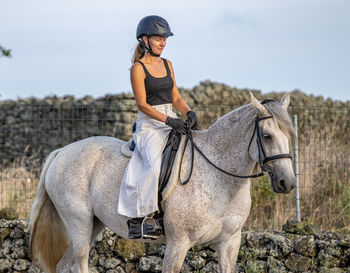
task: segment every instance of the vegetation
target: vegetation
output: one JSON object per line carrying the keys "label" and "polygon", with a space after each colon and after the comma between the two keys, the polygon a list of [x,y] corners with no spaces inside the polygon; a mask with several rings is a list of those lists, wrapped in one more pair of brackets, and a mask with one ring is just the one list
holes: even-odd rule
{"label": "vegetation", "polygon": [[[338,132],[334,124],[328,124],[318,131],[310,131],[303,137],[299,143],[300,201],[302,220],[306,222],[316,224],[322,229],[331,229],[341,231],[346,231],[350,230],[350,170],[348,154],[349,154],[349,142],[344,141],[344,138],[337,137]],[[267,176],[252,182],[252,209],[248,222],[250,226],[255,226],[272,228],[277,229],[281,228],[281,223],[285,223],[287,219],[295,217],[294,194],[284,195],[276,195],[272,190]]]}
{"label": "vegetation", "polygon": [[9,49],[7,49],[3,47],[0,45],[0,51],[2,55],[0,56],[8,57],[12,57],[11,52],[11,50]]}
{"label": "vegetation", "polygon": [[1,207],[9,207],[15,209],[19,214],[19,218],[27,218],[29,215],[32,203],[35,197],[41,169],[41,164],[37,154],[35,154],[29,157],[24,156],[16,160],[10,164],[3,163],[0,172],[0,201]]}

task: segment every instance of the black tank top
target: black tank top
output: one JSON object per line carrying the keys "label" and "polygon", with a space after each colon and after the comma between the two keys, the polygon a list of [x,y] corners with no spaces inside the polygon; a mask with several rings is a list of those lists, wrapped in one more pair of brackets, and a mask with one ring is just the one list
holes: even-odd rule
{"label": "black tank top", "polygon": [[167,76],[161,78],[153,77],[148,71],[143,63],[139,59],[138,61],[143,67],[146,76],[145,80],[146,98],[146,102],[151,105],[157,105],[161,104],[172,103],[172,91],[174,84],[168,64],[166,59],[162,58],[167,72]]}

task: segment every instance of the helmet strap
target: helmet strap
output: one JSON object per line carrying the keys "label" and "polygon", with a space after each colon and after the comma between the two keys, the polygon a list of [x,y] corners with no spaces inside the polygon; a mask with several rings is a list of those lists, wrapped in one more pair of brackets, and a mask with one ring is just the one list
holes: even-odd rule
{"label": "helmet strap", "polygon": [[149,44],[149,49],[147,48],[148,49],[150,54],[157,57],[161,57],[160,56],[159,54],[155,54],[152,49],[149,41],[149,36],[147,36],[148,46]]}
{"label": "helmet strap", "polygon": [[146,50],[147,48],[148,53],[149,53],[153,56],[160,57],[160,54],[155,54],[152,49],[149,41],[149,36],[145,36],[147,37],[148,44],[149,46],[148,48],[142,38],[139,38],[137,39]]}
{"label": "helmet strap", "polygon": [[139,38],[137,39],[146,50],[147,48],[148,53],[149,53],[153,56],[160,57],[160,54],[155,54],[152,49],[149,41],[149,36],[146,36],[147,38],[148,43],[149,47],[147,47],[145,43],[142,39],[143,38]]}

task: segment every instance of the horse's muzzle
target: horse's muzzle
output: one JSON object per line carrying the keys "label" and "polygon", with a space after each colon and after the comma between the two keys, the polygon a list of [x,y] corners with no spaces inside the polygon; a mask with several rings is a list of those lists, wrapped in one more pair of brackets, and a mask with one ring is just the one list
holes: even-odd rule
{"label": "horse's muzzle", "polygon": [[270,171],[269,172],[270,179],[271,181],[272,189],[277,193],[288,193],[295,188],[296,184],[296,178],[293,173],[293,175],[286,176],[288,175],[277,176],[275,175]]}

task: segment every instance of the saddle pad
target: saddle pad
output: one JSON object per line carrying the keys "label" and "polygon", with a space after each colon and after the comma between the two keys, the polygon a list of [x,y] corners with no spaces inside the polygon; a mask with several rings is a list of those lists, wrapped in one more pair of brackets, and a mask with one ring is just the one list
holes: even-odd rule
{"label": "saddle pad", "polygon": [[122,154],[127,157],[131,158],[131,157],[133,153],[134,152],[130,150],[130,147],[132,140],[131,140],[127,142],[122,145],[121,150]]}

